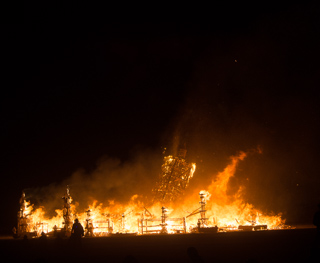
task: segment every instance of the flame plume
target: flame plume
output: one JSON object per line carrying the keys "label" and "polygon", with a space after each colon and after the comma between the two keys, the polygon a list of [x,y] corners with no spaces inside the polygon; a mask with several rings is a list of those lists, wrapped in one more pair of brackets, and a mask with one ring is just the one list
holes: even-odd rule
{"label": "flame plume", "polygon": [[[115,200],[110,200],[105,203],[95,200],[83,211],[79,211],[78,204],[74,203],[67,187],[68,212],[73,219],[78,218],[85,228],[87,236],[99,236],[114,233],[141,233],[141,229],[147,229],[143,223],[161,222],[158,227],[153,228],[155,232],[175,233],[176,229],[186,232],[192,231],[201,221],[201,227],[212,227],[217,226],[221,229],[228,230],[234,230],[243,225],[267,225],[269,229],[281,227],[285,222],[280,215],[266,215],[243,199],[244,188],[240,186],[234,194],[228,194],[228,183],[235,175],[238,164],[246,158],[248,153],[241,152],[230,158],[230,163],[220,172],[214,178],[208,186],[197,190],[201,199],[199,203],[199,195],[185,191],[187,185],[195,170],[195,164],[187,164],[183,158],[168,156],[164,158],[164,163],[162,167],[162,175],[168,179],[167,175],[174,176],[176,180],[180,178],[186,185],[180,185],[176,182],[168,185],[178,187],[186,192],[182,200],[174,197],[182,191],[174,192],[173,188],[168,192],[169,200],[158,198],[157,202],[148,206],[142,200],[141,195],[134,194],[128,203],[120,203]],[[44,206],[33,210],[33,206],[23,196],[20,201],[20,210],[18,219],[28,224],[24,231],[29,232],[33,231],[38,235],[42,232],[47,233],[59,229],[66,229],[66,208],[55,210],[56,214],[53,218],[46,218]],[[175,168],[173,161],[181,168],[181,174]],[[163,194],[163,188],[160,187],[158,193]],[[164,207],[164,201],[166,201],[166,207]]]}

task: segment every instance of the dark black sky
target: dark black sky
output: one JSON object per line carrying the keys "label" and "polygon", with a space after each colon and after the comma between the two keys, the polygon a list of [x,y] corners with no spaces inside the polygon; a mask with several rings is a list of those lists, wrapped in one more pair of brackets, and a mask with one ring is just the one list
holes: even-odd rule
{"label": "dark black sky", "polygon": [[2,91],[2,154],[3,180],[1,196],[2,206],[7,215],[3,220],[1,232],[6,232],[14,223],[21,191],[26,188],[41,187],[53,183],[59,183],[80,168],[91,171],[102,156],[108,156],[126,161],[138,152],[148,150],[161,153],[161,147],[171,147],[174,139],[180,138],[180,143],[187,143],[189,158],[200,164],[198,172],[199,178],[207,172],[215,173],[223,168],[231,155],[261,146],[264,153],[244,163],[238,177],[253,176],[248,186],[253,199],[259,201],[262,208],[285,211],[292,222],[307,222],[320,198],[318,191],[319,181],[319,48],[319,7],[314,4],[284,6],[254,7],[254,13],[246,5],[232,10],[225,7],[204,19],[199,20],[177,15],[176,20],[164,19],[157,21],[140,18],[138,23],[134,11],[125,19],[109,13],[103,22],[95,22],[94,13],[79,12],[72,7],[26,6],[24,23],[15,30],[8,29],[10,57],[8,66],[13,82]]}

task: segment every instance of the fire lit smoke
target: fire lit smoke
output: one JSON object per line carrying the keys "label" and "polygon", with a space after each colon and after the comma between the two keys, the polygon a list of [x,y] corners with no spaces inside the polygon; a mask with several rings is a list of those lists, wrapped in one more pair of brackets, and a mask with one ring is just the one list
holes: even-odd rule
{"label": "fire lit smoke", "polygon": [[[183,211],[192,212],[196,207],[196,193],[203,193],[206,197],[206,216],[208,219],[208,225],[216,225],[231,229],[236,229],[240,225],[259,225],[264,224],[268,225],[268,228],[275,228],[282,227],[285,221],[281,217],[281,215],[266,215],[257,209],[254,208],[252,204],[244,201],[243,194],[245,190],[241,185],[238,190],[233,194],[228,194],[228,184],[230,179],[235,175],[238,164],[247,157],[248,153],[240,152],[237,156],[232,156],[229,164],[225,167],[223,171],[218,173],[206,190],[198,189],[191,195],[186,196],[183,204],[173,204],[174,210],[179,212],[177,213],[183,213]],[[195,226],[197,223],[197,216],[195,215],[193,220],[190,220],[189,224]],[[257,153],[261,153],[261,149],[258,149]]]}
{"label": "fire lit smoke", "polygon": [[[148,159],[137,157],[136,162],[123,164],[118,161],[104,160],[98,163],[98,167],[90,176],[81,171],[74,174],[70,180],[70,194],[67,188],[67,197],[60,198],[66,190],[61,187],[46,187],[46,194],[53,199],[45,202],[48,206],[41,204],[36,210],[23,195],[20,201],[20,209],[21,227],[25,227],[26,232],[35,231],[38,235],[42,232],[48,233],[55,229],[67,229],[67,224],[71,224],[76,217],[85,226],[87,235],[96,236],[114,233],[163,233],[188,232],[200,226],[204,228],[217,226],[222,230],[233,230],[242,225],[267,225],[269,229],[283,227],[284,221],[280,215],[267,215],[253,207],[254,206],[243,199],[244,187],[239,187],[237,191],[231,194],[227,191],[230,178],[234,177],[238,164],[246,158],[249,153],[241,152],[237,155],[232,156],[228,165],[220,172],[216,176],[212,175],[212,180],[210,185],[190,191],[186,184],[179,198],[166,200],[166,208],[159,198],[151,203],[151,191],[156,183],[150,175],[159,173],[160,164],[151,154]],[[189,165],[181,160],[183,174],[182,179],[185,175],[185,167],[189,167],[188,171],[192,173],[187,182],[192,183],[192,176],[196,176],[196,164]],[[164,157],[165,165],[169,158],[172,162],[173,157]],[[47,212],[48,208],[56,207],[53,211]],[[185,155],[178,157],[184,160]],[[35,190],[31,198],[37,194]],[[168,170],[163,174],[168,175]],[[179,174],[176,169],[174,173]]]}

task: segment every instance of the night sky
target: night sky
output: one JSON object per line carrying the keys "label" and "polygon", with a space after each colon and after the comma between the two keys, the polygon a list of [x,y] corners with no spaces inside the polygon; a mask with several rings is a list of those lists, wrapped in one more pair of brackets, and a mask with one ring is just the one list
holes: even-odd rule
{"label": "night sky", "polygon": [[[17,31],[8,30],[10,51],[13,55],[8,66],[11,78],[22,83],[11,84],[1,92],[2,147],[1,234],[10,232],[15,223],[22,189],[42,188],[52,184],[61,184],[80,168],[88,179],[100,161],[110,158],[118,159],[120,165],[138,163],[148,166],[152,155],[154,163],[161,165],[163,148],[167,146],[167,154],[173,153],[176,145],[186,144],[188,152],[187,160],[198,163],[194,183],[208,182],[229,163],[230,157],[241,151],[252,151],[260,147],[263,154],[251,154],[239,166],[239,171],[229,187],[246,183],[248,201],[266,211],[283,212],[289,223],[309,224],[320,200],[319,136],[320,132],[319,49],[320,45],[319,6],[314,4],[292,5],[260,8],[251,13],[246,6],[229,12],[226,7],[203,20],[189,19],[187,15],[175,20],[165,19],[157,21],[145,19],[135,20],[134,14],[123,19],[109,11],[106,20],[95,23],[93,12],[88,17],[79,14],[72,7],[58,8],[30,6],[25,9],[25,19]],[[148,176],[154,178],[158,175],[155,168]]]}

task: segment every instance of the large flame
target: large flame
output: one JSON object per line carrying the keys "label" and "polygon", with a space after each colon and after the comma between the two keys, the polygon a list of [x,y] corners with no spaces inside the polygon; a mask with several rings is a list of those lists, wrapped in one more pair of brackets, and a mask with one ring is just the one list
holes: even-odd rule
{"label": "large flame", "polygon": [[241,152],[236,156],[231,157],[231,162],[223,171],[218,174],[216,179],[209,185],[208,190],[214,196],[207,206],[208,212],[208,216],[215,218],[217,224],[221,226],[238,227],[239,224],[244,225],[251,224],[264,225],[268,225],[269,228],[274,228],[284,223],[280,215],[274,216],[266,216],[260,211],[256,209],[250,204],[243,200],[244,187],[240,187],[236,193],[232,195],[227,194],[229,179],[235,175],[236,169],[239,162],[243,160],[248,155],[244,152]]}
{"label": "large flame", "polygon": [[[182,200],[171,202],[165,211],[163,205],[159,202],[147,207],[141,200],[139,195],[132,196],[129,203],[123,204],[119,203],[115,200],[111,200],[106,203],[102,203],[95,199],[86,211],[77,211],[77,203],[71,205],[72,219],[78,218],[79,220],[87,230],[92,226],[92,233],[97,236],[109,233],[142,233],[141,226],[142,222],[153,223],[157,225],[152,228],[156,231],[161,231],[164,227],[168,233],[172,233],[179,229],[185,228],[187,232],[192,230],[197,224],[200,215],[197,213],[185,219],[192,211],[196,211],[199,207],[199,195],[194,193],[186,193]],[[284,222],[280,215],[267,215],[255,208],[250,204],[244,201],[243,196],[244,188],[240,186],[236,193],[231,195],[227,193],[229,180],[234,176],[239,162],[244,160],[248,154],[241,151],[238,155],[231,157],[230,163],[226,166],[224,170],[216,175],[209,186],[196,190],[203,198],[202,202],[206,204],[206,227],[215,226],[227,229],[237,229],[239,225],[267,225],[269,229],[280,227]],[[32,212],[33,207],[29,202],[25,201],[25,213],[32,218],[29,229],[34,229],[39,233],[43,232],[47,233],[54,229],[63,227],[63,210],[55,210],[56,214],[53,218],[46,218],[44,207],[39,207]],[[191,178],[195,170],[196,166],[192,163]],[[181,228],[177,228],[180,223]],[[149,230],[153,227],[150,225]]]}

